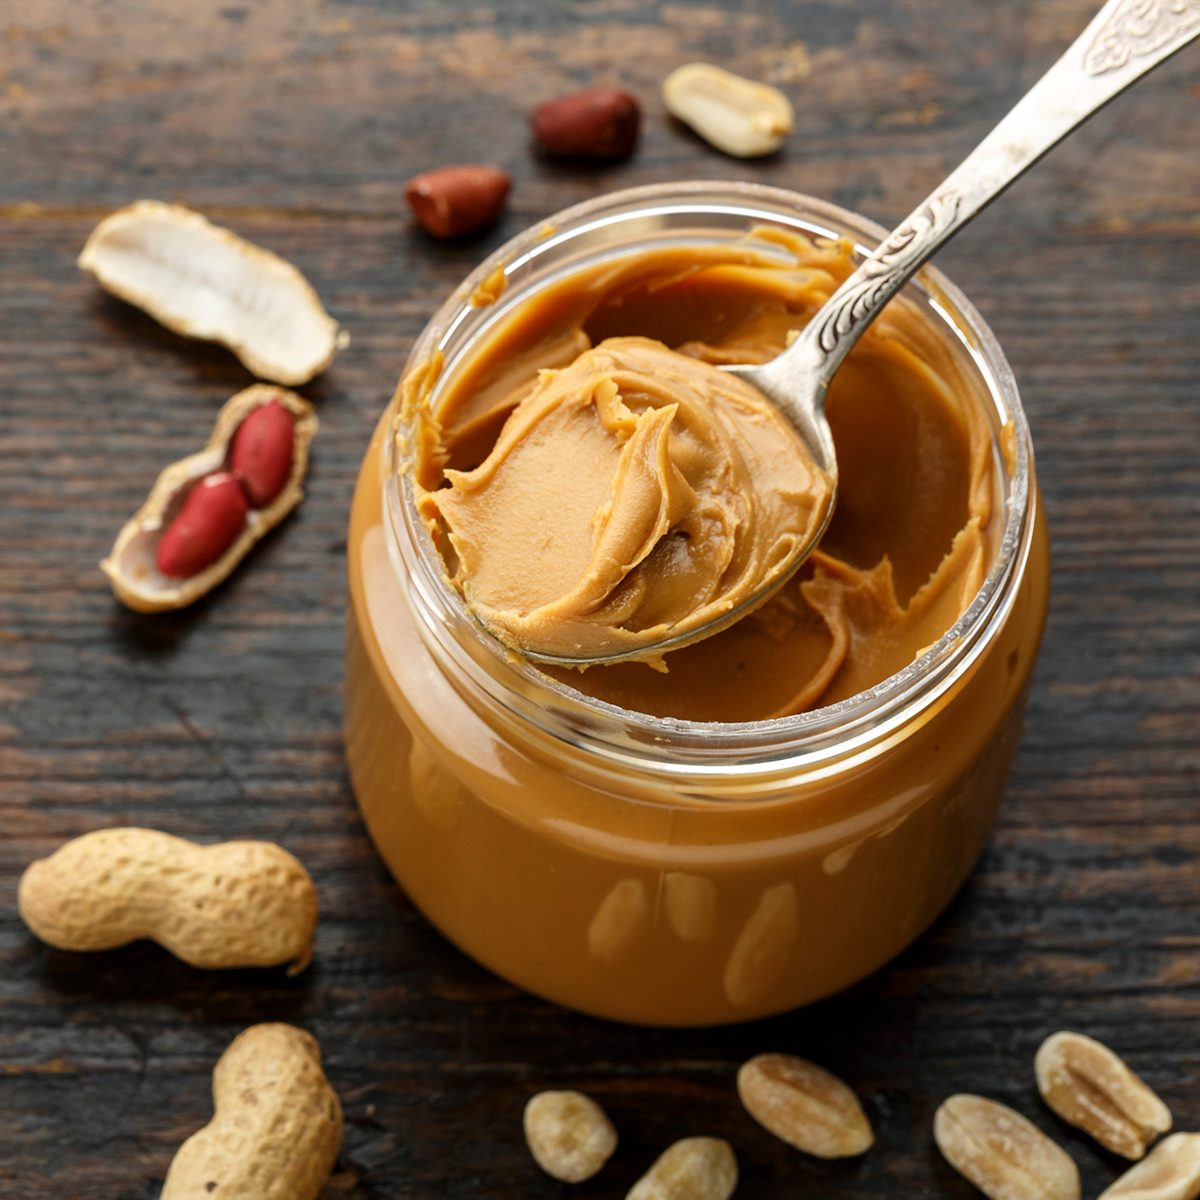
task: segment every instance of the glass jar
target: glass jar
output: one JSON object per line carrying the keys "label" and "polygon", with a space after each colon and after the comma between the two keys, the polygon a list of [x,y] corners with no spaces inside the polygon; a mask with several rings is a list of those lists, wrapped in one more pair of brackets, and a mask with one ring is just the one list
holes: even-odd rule
{"label": "glass jar", "polygon": [[[539,995],[598,1016],[648,1024],[699,1025],[748,1019],[806,1004],[862,978],[910,943],[948,903],[983,849],[1004,790],[1049,597],[1048,552],[1027,427],[1012,374],[991,332],[965,298],[937,271],[925,270],[906,292],[943,332],[977,391],[994,436],[1001,534],[985,585],[953,628],[906,669],[844,702],[797,716],[732,725],[650,717],[596,701],[509,656],[468,616],[417,516],[397,448],[398,404],[386,410],[364,459],[350,521],[345,737],[351,782],[369,831],[395,877],[426,916],[461,949],[501,976]],[[873,247],[885,231],[857,216],[800,194],[746,183],[661,184],[612,194],[572,208],[514,239],[481,264],[437,313],[412,349],[409,370],[441,353],[445,380],[511,306],[572,270],[639,249],[734,240],[761,223]]]}

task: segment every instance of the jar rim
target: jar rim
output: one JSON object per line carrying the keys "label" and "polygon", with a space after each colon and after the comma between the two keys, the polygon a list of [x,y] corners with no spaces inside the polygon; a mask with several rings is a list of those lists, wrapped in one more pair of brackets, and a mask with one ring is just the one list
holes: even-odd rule
{"label": "jar rim", "polygon": [[[445,577],[444,565],[417,512],[410,473],[403,469],[404,424],[398,409],[385,442],[384,509],[394,567],[408,574],[416,591],[424,627],[436,649],[479,688],[497,714],[621,766],[704,776],[764,767],[817,769],[824,760],[844,761],[878,742],[951,687],[990,642],[1012,605],[1030,548],[1036,492],[1030,486],[1033,462],[1029,431],[1013,373],[993,332],[963,293],[937,269],[927,265],[905,289],[923,294],[945,333],[954,335],[977,370],[998,417],[1011,457],[1004,492],[1005,522],[985,580],[960,618],[919,657],[875,686],[836,703],[794,715],[742,722],[711,722],[657,716],[612,705],[562,683],[512,653],[478,622]],[[560,246],[640,217],[720,214],[792,227],[809,236],[853,239],[856,254],[864,256],[888,233],[880,225],[834,204],[790,190],[756,183],[699,180],[646,185],[608,193],[560,211],[506,242],[479,264],[432,317],[410,352],[403,375],[445,348],[472,310],[471,294],[500,270],[509,275]]]}

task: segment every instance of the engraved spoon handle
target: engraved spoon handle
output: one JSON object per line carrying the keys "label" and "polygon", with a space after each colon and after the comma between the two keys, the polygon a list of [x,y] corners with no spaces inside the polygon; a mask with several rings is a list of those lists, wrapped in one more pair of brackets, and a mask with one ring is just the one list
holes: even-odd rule
{"label": "engraved spoon handle", "polygon": [[846,354],[880,309],[939,247],[1071,131],[1143,75],[1200,34],[1200,0],[1109,0],[1073,44],[970,154],[876,249],[842,284],[788,351],[754,370],[771,376],[775,396],[788,393],[790,380],[819,381],[821,394]]}

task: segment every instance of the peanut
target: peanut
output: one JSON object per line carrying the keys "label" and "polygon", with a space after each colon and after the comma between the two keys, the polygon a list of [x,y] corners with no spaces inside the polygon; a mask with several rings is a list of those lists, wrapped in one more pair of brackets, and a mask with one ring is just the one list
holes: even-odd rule
{"label": "peanut", "polygon": [[729,1200],[737,1186],[738,1174],[736,1159],[728,1142],[711,1137],[694,1137],[677,1141],[667,1149],[627,1194],[626,1200]]}
{"label": "peanut", "polygon": [[1088,1133],[1106,1148],[1129,1159],[1140,1159],[1157,1135],[1170,1129],[1172,1122],[1170,1111],[1148,1086],[1108,1047],[1084,1035],[1061,1031],[1044,1040],[1034,1061],[1038,1088],[1045,1102],[1064,1120]]}
{"label": "peanut", "polygon": [[1178,1133],[1164,1139],[1145,1159],[1128,1170],[1100,1195],[1099,1200],[1196,1200],[1200,1195],[1200,1133]]}
{"label": "peanut", "polygon": [[531,118],[532,132],[538,148],[546,154],[557,157],[615,161],[628,159],[636,147],[641,127],[641,108],[637,99],[628,92],[614,87],[594,87],[563,95],[545,102],[535,109]]}
{"label": "peanut", "polygon": [[948,1163],[992,1200],[1080,1200],[1081,1188],[1077,1166],[1065,1152],[1025,1118],[1005,1105],[976,1095],[960,1094],[951,1097],[938,1108],[934,1123],[935,1141]]}
{"label": "peanut", "polygon": [[236,430],[230,446],[229,465],[232,472],[240,477],[251,504],[256,508],[264,508],[281,492],[291,474],[295,448],[295,421],[293,415],[276,399],[272,399],[251,412]]}
{"label": "peanut", "polygon": [[200,479],[189,491],[181,509],[165,530],[155,553],[155,565],[163,575],[173,578],[190,578],[217,561],[232,545],[244,527],[249,513],[249,505],[241,481],[229,472],[217,472]]}
{"label": "peanut", "polygon": [[763,1054],[742,1065],[737,1078],[738,1092],[747,1111],[771,1133],[803,1152],[826,1159],[856,1156],[868,1150],[874,1142],[872,1130],[859,1101],[849,1087],[834,1075],[805,1060],[781,1054]]}
{"label": "peanut", "polygon": [[307,872],[291,854],[268,842],[238,841],[202,846],[151,829],[114,828],[96,831],[67,842],[47,858],[31,863],[21,878],[18,900],[20,914],[35,936],[60,949],[76,951],[107,950],[145,937],[155,941],[184,961],[202,969],[290,964],[289,975],[302,971],[310,962],[317,915],[317,895]]}
{"label": "peanut", "polygon": [[111,552],[101,565],[119,599],[135,611],[158,612],[184,607],[218,586],[258,542],[300,503],[312,440],[319,424],[310,404],[296,393],[260,384],[240,391],[223,404],[207,446],[161,471],[144,503],[119,532]]}
{"label": "peanut", "polygon": [[492,166],[470,164],[450,166],[425,172],[411,179],[405,187],[405,197],[416,219],[429,234],[440,239],[454,239],[478,232],[494,223],[502,210],[511,186],[511,178],[507,173]]}
{"label": "peanut", "polygon": [[525,1136],[533,1158],[547,1174],[562,1182],[583,1182],[598,1173],[617,1147],[617,1133],[602,1108],[587,1096],[577,1091],[544,1091],[531,1098],[526,1105],[523,1119]]}
{"label": "peanut", "polygon": [[223,1053],[213,1073],[214,1119],[182,1144],[171,1164],[160,1196],[162,1200],[316,1200],[338,1155],[344,1130],[341,1105],[322,1068],[319,1046],[310,1034],[287,1024],[254,1025],[240,1034]]}
{"label": "peanut", "polygon": [[662,84],[662,95],[668,111],[719,150],[736,157],[758,157],[777,151],[793,128],[794,114],[790,102],[777,88],[743,78],[710,64],[692,63],[674,70]]}

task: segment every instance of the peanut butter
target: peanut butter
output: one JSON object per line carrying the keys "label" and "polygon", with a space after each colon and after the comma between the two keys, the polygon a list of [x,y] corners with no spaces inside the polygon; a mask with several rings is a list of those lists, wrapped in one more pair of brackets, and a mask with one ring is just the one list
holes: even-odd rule
{"label": "peanut butter", "polygon": [[687,634],[755,599],[812,539],[832,499],[830,485],[790,426],[756,389],[735,376],[646,338],[609,338],[561,370],[544,370],[532,390],[513,411],[484,462],[473,471],[445,470],[448,485],[423,496],[422,512],[445,527],[453,554],[453,579],[481,619],[515,649],[561,655],[634,650]]}
{"label": "peanut butter", "polygon": [[[787,565],[796,544],[825,520],[829,484],[788,424],[754,388],[715,366],[731,362],[761,362],[777,354],[853,268],[849,246],[759,230],[739,244],[650,250],[571,275],[515,307],[445,385],[434,413],[427,404],[435,371],[414,372],[405,383],[405,412],[419,433],[410,445],[418,505],[455,585],[484,622],[513,647],[565,654],[649,646],[744,604]],[[995,483],[989,429],[944,340],[915,306],[900,298],[866,332],[831,386],[828,407],[841,473],[836,513],[816,552],[776,596],[720,633],[666,655],[662,662],[619,664],[560,674],[572,686],[626,708],[695,720],[740,721],[798,713],[864,691],[904,667],[943,634],[966,608],[987,573]]]}

